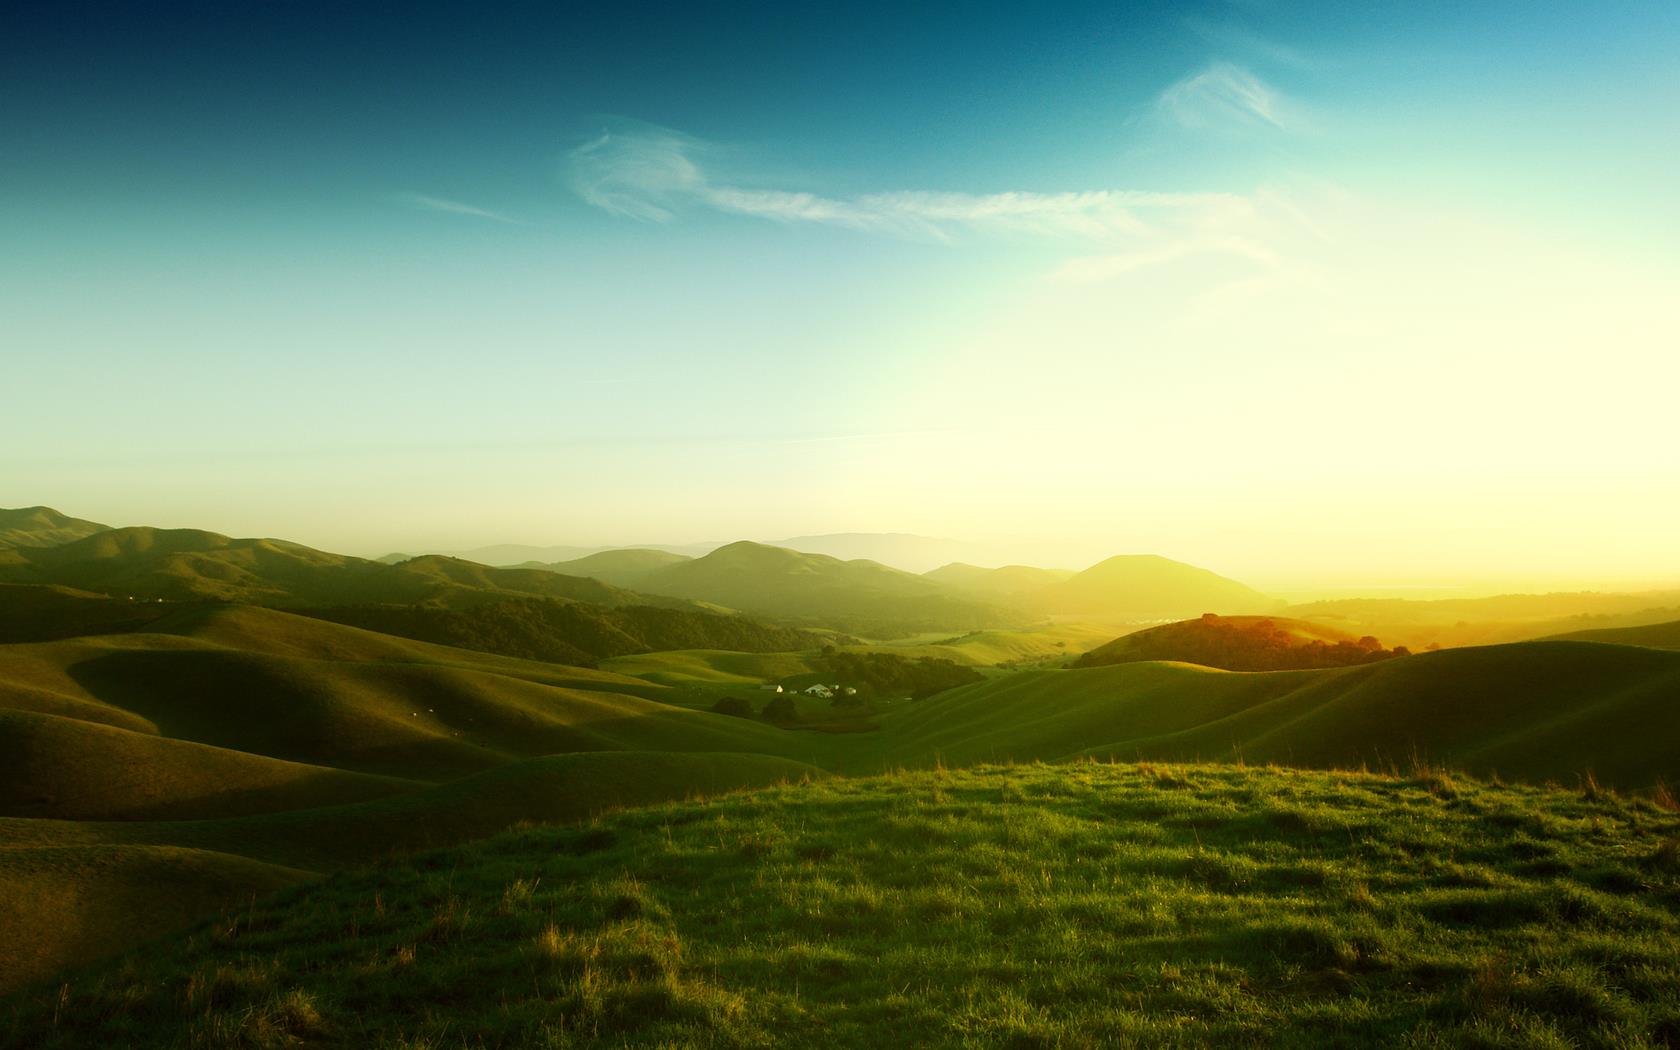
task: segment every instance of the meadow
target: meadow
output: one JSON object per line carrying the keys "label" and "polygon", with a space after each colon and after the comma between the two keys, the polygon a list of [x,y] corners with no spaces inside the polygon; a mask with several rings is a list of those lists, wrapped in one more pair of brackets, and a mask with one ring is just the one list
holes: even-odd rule
{"label": "meadow", "polygon": [[152,943],[112,965],[73,973],[20,998],[3,1033],[11,1045],[427,1047],[632,1046],[1159,1046],[1656,1047],[1680,1037],[1680,813],[1610,793],[1505,785],[1421,769],[1411,777],[1250,767],[1079,762],[928,770],[852,779],[800,780],[749,792],[625,811],[571,827],[532,827],[256,899],[182,938]]}

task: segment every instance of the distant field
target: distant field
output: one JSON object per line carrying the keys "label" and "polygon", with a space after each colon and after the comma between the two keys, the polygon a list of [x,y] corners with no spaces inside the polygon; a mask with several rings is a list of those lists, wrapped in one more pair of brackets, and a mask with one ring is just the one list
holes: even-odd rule
{"label": "distant field", "polygon": [[1680,814],[1598,793],[1501,786],[1431,772],[1415,778],[1202,766],[1084,764],[942,771],[799,784],[618,814],[581,827],[531,829],[255,900],[220,920],[20,998],[0,1037],[28,1047],[312,1046],[1178,1046],[1634,1047],[1672,1044],[1680,1023]]}

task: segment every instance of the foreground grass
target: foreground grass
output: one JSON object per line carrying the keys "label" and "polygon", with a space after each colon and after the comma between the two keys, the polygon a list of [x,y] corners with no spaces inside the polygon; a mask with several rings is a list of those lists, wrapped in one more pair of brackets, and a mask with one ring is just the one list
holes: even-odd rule
{"label": "foreground grass", "polygon": [[1116,766],[1087,764],[946,770],[809,783],[622,813],[581,827],[529,829],[268,897],[226,919],[20,999],[0,1037],[13,1045],[454,1047],[573,1046],[1187,1045],[1658,1046],[1680,1044],[1680,814],[1602,793],[1506,787],[1434,775],[1414,779],[1217,766]]}

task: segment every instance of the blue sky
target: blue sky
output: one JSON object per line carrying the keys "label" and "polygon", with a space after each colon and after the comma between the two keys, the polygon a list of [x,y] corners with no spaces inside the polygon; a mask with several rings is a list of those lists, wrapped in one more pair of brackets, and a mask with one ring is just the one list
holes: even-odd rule
{"label": "blue sky", "polygon": [[13,6],[0,16],[0,292],[8,389],[0,504],[50,503],[94,518],[274,534],[351,552],[506,541],[674,541],[858,529],[1042,541],[1046,561],[1148,549],[1267,580],[1680,578],[1680,468],[1661,393],[1673,387],[1680,216],[1671,193],[1680,134],[1680,12],[1671,4],[1258,4],[737,7],[210,4]]}

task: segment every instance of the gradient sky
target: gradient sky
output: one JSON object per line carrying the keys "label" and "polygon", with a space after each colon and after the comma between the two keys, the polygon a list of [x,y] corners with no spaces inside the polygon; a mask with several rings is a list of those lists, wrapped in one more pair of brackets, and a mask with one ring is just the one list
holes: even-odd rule
{"label": "gradient sky", "polygon": [[906,531],[1043,546],[1042,560],[1077,565],[1109,552],[1161,552],[1268,586],[1371,582],[1680,583],[1680,5],[1661,3],[978,5],[509,6],[222,3],[8,5],[0,14],[0,505],[47,504],[89,518],[285,537],[351,554],[509,542],[674,542],[840,531]]}

